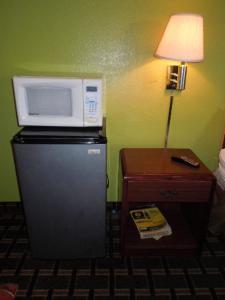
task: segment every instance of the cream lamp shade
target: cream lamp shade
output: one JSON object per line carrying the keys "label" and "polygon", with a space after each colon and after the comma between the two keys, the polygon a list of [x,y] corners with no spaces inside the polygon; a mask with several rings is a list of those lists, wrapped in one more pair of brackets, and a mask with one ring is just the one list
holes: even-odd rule
{"label": "cream lamp shade", "polygon": [[188,13],[182,13],[178,14],[175,14],[171,16],[168,23],[162,38],[156,51],[155,55],[158,57],[173,60],[184,62],[201,62],[204,58],[203,35],[203,18],[201,15]]}

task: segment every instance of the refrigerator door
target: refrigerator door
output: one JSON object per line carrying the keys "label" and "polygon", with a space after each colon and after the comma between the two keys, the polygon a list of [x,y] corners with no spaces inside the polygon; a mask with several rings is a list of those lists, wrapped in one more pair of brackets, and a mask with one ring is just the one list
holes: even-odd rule
{"label": "refrigerator door", "polygon": [[26,144],[13,142],[14,155],[18,180],[25,212],[26,219],[32,254],[35,258],[66,259],[71,259],[83,257],[99,257],[105,255],[105,232],[106,228],[105,223],[106,187],[106,144],[46,144],[30,143]]}

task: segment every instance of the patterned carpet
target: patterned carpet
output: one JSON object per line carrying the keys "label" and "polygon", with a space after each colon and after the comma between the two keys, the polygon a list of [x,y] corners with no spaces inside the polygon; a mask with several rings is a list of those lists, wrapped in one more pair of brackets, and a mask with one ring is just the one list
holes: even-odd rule
{"label": "patterned carpet", "polygon": [[225,299],[225,245],[222,239],[211,236],[207,236],[201,258],[151,257],[121,257],[119,250],[119,208],[108,207],[107,214],[107,256],[104,258],[67,261],[45,261],[33,260],[30,255],[23,213],[20,204],[0,204],[0,283],[17,282],[19,287],[16,299],[34,299],[38,300],[49,299],[67,300],[74,299],[144,299],[158,299],[162,300],[177,299],[206,299]]}

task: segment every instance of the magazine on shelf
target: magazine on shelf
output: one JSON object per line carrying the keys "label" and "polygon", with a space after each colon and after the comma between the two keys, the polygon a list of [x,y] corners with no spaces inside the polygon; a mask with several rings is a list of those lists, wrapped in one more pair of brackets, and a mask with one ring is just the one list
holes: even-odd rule
{"label": "magazine on shelf", "polygon": [[157,240],[164,236],[170,235],[172,234],[172,230],[166,219],[163,215],[159,209],[159,208],[154,205],[150,205],[152,206],[132,210],[131,209],[130,214],[138,230],[141,239],[152,238],[156,240]]}

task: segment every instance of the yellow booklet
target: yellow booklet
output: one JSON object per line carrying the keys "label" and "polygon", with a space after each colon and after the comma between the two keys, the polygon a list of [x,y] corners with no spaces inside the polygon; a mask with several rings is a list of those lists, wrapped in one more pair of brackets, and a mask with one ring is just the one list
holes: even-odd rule
{"label": "yellow booklet", "polygon": [[148,231],[157,230],[163,227],[167,222],[165,218],[160,211],[156,206],[151,206],[153,207],[148,207],[139,209],[131,210],[130,213],[133,220],[139,232],[143,232]]}

